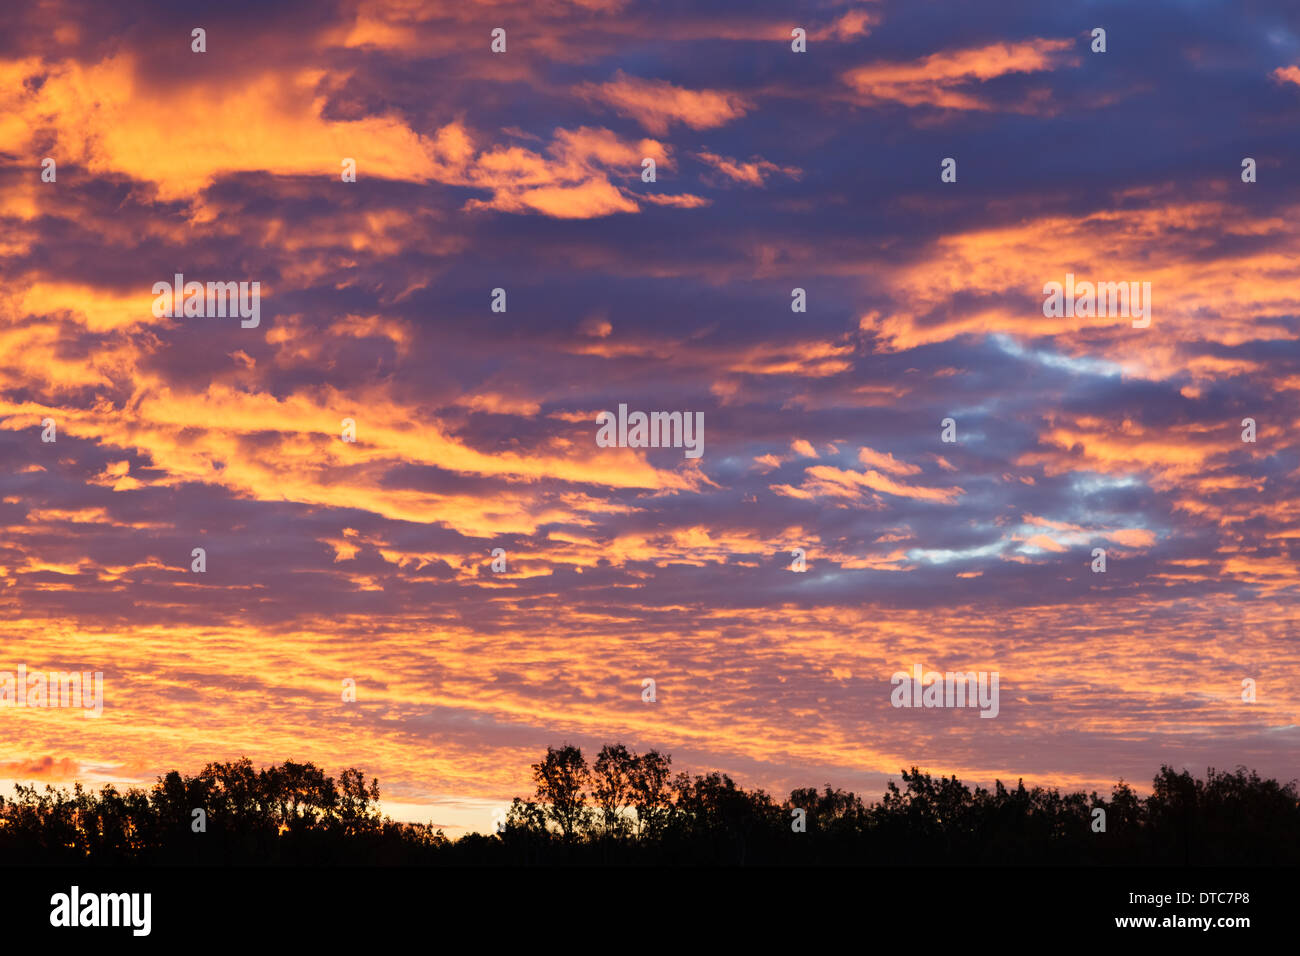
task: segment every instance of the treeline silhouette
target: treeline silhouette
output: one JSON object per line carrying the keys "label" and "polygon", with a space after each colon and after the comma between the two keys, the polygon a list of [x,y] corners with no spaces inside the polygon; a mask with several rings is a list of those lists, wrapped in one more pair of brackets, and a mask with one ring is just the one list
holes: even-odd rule
{"label": "treeline silhouette", "polygon": [[249,759],[210,764],[194,777],[171,771],[147,790],[18,787],[16,799],[0,799],[0,863],[119,864],[546,864],[565,863],[698,864],[1290,864],[1300,862],[1300,801],[1294,780],[1284,785],[1239,767],[1235,772],[1208,771],[1204,780],[1163,765],[1145,799],[1120,780],[1108,797],[1036,787],[969,788],[953,776],[935,778],[912,767],[875,803],[839,789],[798,788],[780,802],[762,790],[745,790],[724,773],[672,774],[670,757],[653,750],[639,755],[620,744],[604,746],[591,764],[577,747],[550,748],[532,770],[536,790],[530,799],[515,798],[495,834],[470,833],[452,841],[432,825],[396,822],[378,812],[379,783],[350,768],[336,780],[311,763],[290,762],[256,771]]}

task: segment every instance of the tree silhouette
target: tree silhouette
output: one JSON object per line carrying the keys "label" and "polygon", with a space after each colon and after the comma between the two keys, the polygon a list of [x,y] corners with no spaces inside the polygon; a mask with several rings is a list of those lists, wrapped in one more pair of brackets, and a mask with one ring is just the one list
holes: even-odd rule
{"label": "tree silhouette", "polygon": [[633,797],[633,783],[637,770],[638,759],[622,744],[610,745],[606,744],[600,751],[593,765],[593,791],[600,830],[605,839],[621,840],[633,829],[628,814]]}
{"label": "tree silhouette", "polygon": [[[1209,768],[1204,780],[1166,766],[1155,777],[1150,796],[1143,798],[1121,779],[1108,796],[995,782],[991,790],[910,768],[873,804],[840,789],[797,788],[780,804],[762,790],[747,790],[723,772],[672,775],[671,758],[654,750],[638,755],[619,743],[601,748],[591,768],[577,746],[552,747],[532,769],[536,790],[533,799],[514,798],[499,834],[467,834],[453,841],[431,825],[395,822],[379,813],[379,783],[351,767],[335,779],[313,764],[289,761],[259,770],[246,758],[207,765],[194,777],[171,770],[148,789],[16,787],[13,800],[0,799],[0,863],[375,864],[622,862],[690,864],[877,863],[1300,864],[1300,801],[1295,782],[1279,783],[1242,768],[1230,773]],[[790,825],[794,809],[804,810],[806,826],[797,831]],[[1106,829],[1092,826],[1095,809],[1105,810]],[[194,810],[205,811],[206,828],[193,827]]]}
{"label": "tree silhouette", "polygon": [[586,806],[587,789],[590,785],[590,773],[580,748],[566,745],[557,750],[549,746],[543,761],[532,765],[537,801],[544,805],[549,820],[557,826],[566,842],[572,842],[584,828],[588,817],[588,810]]}
{"label": "tree silhouette", "polygon": [[671,796],[669,788],[671,773],[671,758],[653,749],[635,758],[630,781],[631,798],[636,814],[636,836],[641,839],[655,839],[667,827],[671,813]]}

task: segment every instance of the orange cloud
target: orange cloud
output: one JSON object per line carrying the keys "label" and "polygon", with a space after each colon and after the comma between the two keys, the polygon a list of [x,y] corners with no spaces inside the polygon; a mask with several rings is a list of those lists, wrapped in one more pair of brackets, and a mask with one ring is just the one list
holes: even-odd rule
{"label": "orange cloud", "polygon": [[671,206],[681,208],[703,208],[711,205],[712,201],[706,198],[691,194],[674,194],[642,193],[639,198],[656,205]]}
{"label": "orange cloud", "polygon": [[797,180],[803,173],[799,168],[793,166],[785,167],[757,157],[750,161],[744,162],[705,151],[694,154],[702,161],[716,169],[732,180],[752,186],[764,186],[767,176],[776,173],[781,173]]}
{"label": "orange cloud", "polygon": [[1106,533],[1107,538],[1123,546],[1135,548],[1150,548],[1156,543],[1155,533],[1147,529],[1134,529],[1117,529]]}
{"label": "orange cloud", "polygon": [[[1215,199],[1189,203],[1152,196],[1145,206],[1120,210],[1125,197],[1115,196],[1112,206],[1079,218],[1051,215],[1003,226],[947,235],[936,241],[934,249],[907,268],[881,273],[895,300],[906,305],[885,315],[875,310],[862,316],[858,327],[877,337],[880,348],[899,351],[969,335],[997,333],[1021,338],[1053,337],[1052,349],[1062,355],[1107,360],[1126,375],[1157,380],[1177,376],[1212,381],[1226,372],[1245,373],[1254,369],[1249,361],[1200,354],[1205,341],[1231,346],[1262,340],[1294,340],[1298,337],[1291,318],[1300,307],[1300,289],[1284,264],[1300,254],[1300,228],[1296,228],[1293,207],[1240,225],[1229,203]],[[1152,328],[1138,330],[1124,317],[1044,317],[1043,284],[1062,281],[1067,271],[1088,280],[1151,282]],[[1208,255],[1218,230],[1270,238],[1266,245],[1245,243],[1234,255]],[[979,275],[982,288],[1001,290],[999,295],[952,308],[953,292],[968,287],[971,275]]]}
{"label": "orange cloud", "polygon": [[829,40],[845,42],[869,35],[872,27],[880,23],[880,14],[863,9],[857,9],[846,12],[827,26],[810,32],[810,40]]}
{"label": "orange cloud", "polygon": [[1036,535],[1029,538],[1025,541],[1025,545],[1057,553],[1064,552],[1068,550],[1065,546],[1059,543],[1052,538],[1046,535]]}
{"label": "orange cloud", "polygon": [[[247,73],[215,83],[152,87],[139,84],[133,55],[125,52],[90,65],[67,61],[51,65],[33,61],[6,64],[4,70],[23,81],[0,95],[0,113],[13,113],[22,134],[13,140],[23,149],[33,149],[36,137],[55,136],[54,152],[62,162],[79,162],[94,174],[116,173],[155,183],[163,200],[195,195],[223,173],[259,171],[280,175],[317,175],[338,180],[343,157],[357,159],[359,175],[420,181],[438,179],[465,161],[454,133],[423,137],[391,114],[351,121],[324,118],[324,100],[317,92],[321,71]],[[192,122],[176,122],[178,116],[203,118]],[[30,82],[43,75],[44,83]]]}
{"label": "orange cloud", "polygon": [[1270,75],[1279,82],[1288,82],[1293,84],[1300,85],[1300,67],[1292,65],[1275,69]]}
{"label": "orange cloud", "polygon": [[[320,69],[274,69],[167,87],[148,87],[137,82],[137,63],[125,52],[87,66],[73,60],[51,65],[38,60],[0,61],[0,74],[14,79],[0,91],[0,109],[19,149],[31,150],[50,136],[59,161],[79,163],[95,174],[117,174],[153,183],[161,200],[194,198],[222,175],[251,172],[338,180],[344,158],[356,160],[357,176],[477,187],[492,192],[491,199],[470,201],[470,208],[538,213],[559,218],[588,218],[638,210],[638,204],[608,178],[639,173],[642,159],[650,156],[663,168],[673,168],[669,149],[654,141],[624,142],[605,129],[558,130],[545,155],[515,146],[478,147],[470,130],[455,121],[424,136],[390,113],[353,120],[327,119],[321,86],[326,77]],[[676,102],[696,123],[703,122],[713,98],[684,96]],[[694,196],[664,201],[688,207],[700,204]],[[176,116],[203,117],[202,121],[177,123]],[[335,86],[347,77],[330,77]]]}
{"label": "orange cloud", "polygon": [[904,484],[871,469],[864,473],[840,469],[829,466],[817,465],[805,469],[805,482],[797,489],[787,486],[773,486],[773,490],[786,496],[803,498],[830,497],[849,499],[862,499],[864,489],[899,497],[940,502],[944,504],[955,504],[957,497],[965,493],[961,487],[931,488]]}
{"label": "orange cloud", "polygon": [[[893,102],[909,106],[929,105],[949,109],[972,110],[989,110],[1000,108],[999,104],[972,89],[976,84],[1008,74],[1041,72],[1054,69],[1066,61],[1058,54],[1072,46],[1072,41],[1039,38],[1017,43],[996,43],[982,47],[939,52],[911,62],[878,62],[851,69],[841,77],[866,105]],[[1029,104],[1021,103],[1018,108],[1028,108]]]}
{"label": "orange cloud", "polygon": [[628,76],[620,70],[612,81],[599,85],[587,84],[576,89],[579,96],[610,106],[620,115],[635,119],[648,131],[659,136],[665,136],[673,124],[681,124],[697,130],[717,127],[743,116],[754,105],[745,96],[724,91],[686,89],[661,80],[648,80]]}
{"label": "orange cloud", "polygon": [[653,140],[624,141],[608,130],[583,127],[573,130],[557,129],[545,156],[517,146],[484,151],[463,174],[463,183],[494,191],[491,200],[472,200],[466,208],[513,212],[532,211],[559,218],[589,218],[640,210],[636,200],[608,180],[614,170],[626,177],[640,172],[643,158],[654,158],[659,168],[673,168],[670,148]]}
{"label": "orange cloud", "polygon": [[878,452],[868,447],[863,446],[859,451],[858,458],[864,465],[876,468],[894,475],[903,476],[919,474],[921,470],[919,466],[898,461],[891,454]]}

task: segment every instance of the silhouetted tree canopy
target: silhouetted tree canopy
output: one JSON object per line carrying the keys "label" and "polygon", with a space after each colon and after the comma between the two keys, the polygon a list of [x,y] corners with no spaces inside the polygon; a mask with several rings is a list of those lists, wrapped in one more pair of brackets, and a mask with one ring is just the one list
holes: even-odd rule
{"label": "silhouetted tree canopy", "polygon": [[[395,822],[379,813],[379,782],[349,768],[335,779],[313,764],[289,762],[256,771],[249,759],[209,764],[194,777],[170,771],[147,790],[16,787],[16,799],[0,799],[0,863],[518,864],[549,863],[760,864],[858,863],[863,864],[1294,864],[1300,861],[1300,804],[1295,781],[1282,784],[1241,767],[1231,773],[1209,769],[1203,780],[1165,766],[1155,777],[1150,797],[1140,797],[1121,779],[1107,797],[996,782],[992,791],[910,768],[874,803],[841,789],[798,788],[781,803],[762,790],[745,790],[724,773],[672,774],[670,757],[653,750],[637,755],[620,743],[603,746],[590,766],[578,747],[550,748],[532,768],[533,796],[514,799],[500,832],[449,839],[432,825]],[[1105,812],[1104,833],[1095,824],[1097,809]],[[802,833],[791,824],[803,810]]]}

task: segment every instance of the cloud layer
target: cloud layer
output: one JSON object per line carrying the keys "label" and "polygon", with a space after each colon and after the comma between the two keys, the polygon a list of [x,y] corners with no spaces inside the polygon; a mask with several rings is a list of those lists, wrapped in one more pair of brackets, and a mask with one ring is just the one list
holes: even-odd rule
{"label": "cloud layer", "polygon": [[[105,714],[1,709],[0,780],[133,780],[238,754],[366,767],[403,815],[485,829],[494,805],[528,789],[527,763],[548,744],[622,741],[776,790],[826,781],[871,793],[900,766],[1090,788],[1145,778],[1162,762],[1294,774],[1300,537],[1300,190],[1289,166],[1300,116],[1300,16],[1285,4],[1159,3],[1089,11],[1022,2],[933,14],[906,2],[824,3],[796,16],[783,4],[289,2],[111,5],[19,0],[0,15],[0,608],[6,640],[0,666],[105,672]],[[889,675],[918,663],[932,670],[999,670],[1001,714],[891,709]],[[259,281],[262,322],[153,316],[151,286],[178,273],[197,281]],[[706,451],[596,447],[596,413],[617,408],[704,412]],[[1045,317],[1042,287],[1072,274],[1085,281],[1152,283],[1151,326],[1105,315]],[[1108,53],[1090,52],[1094,19],[1108,28]],[[496,26],[508,30],[507,53],[488,50]],[[807,29],[808,53],[791,52],[794,27]],[[207,53],[191,52],[193,27],[205,28]]]}

